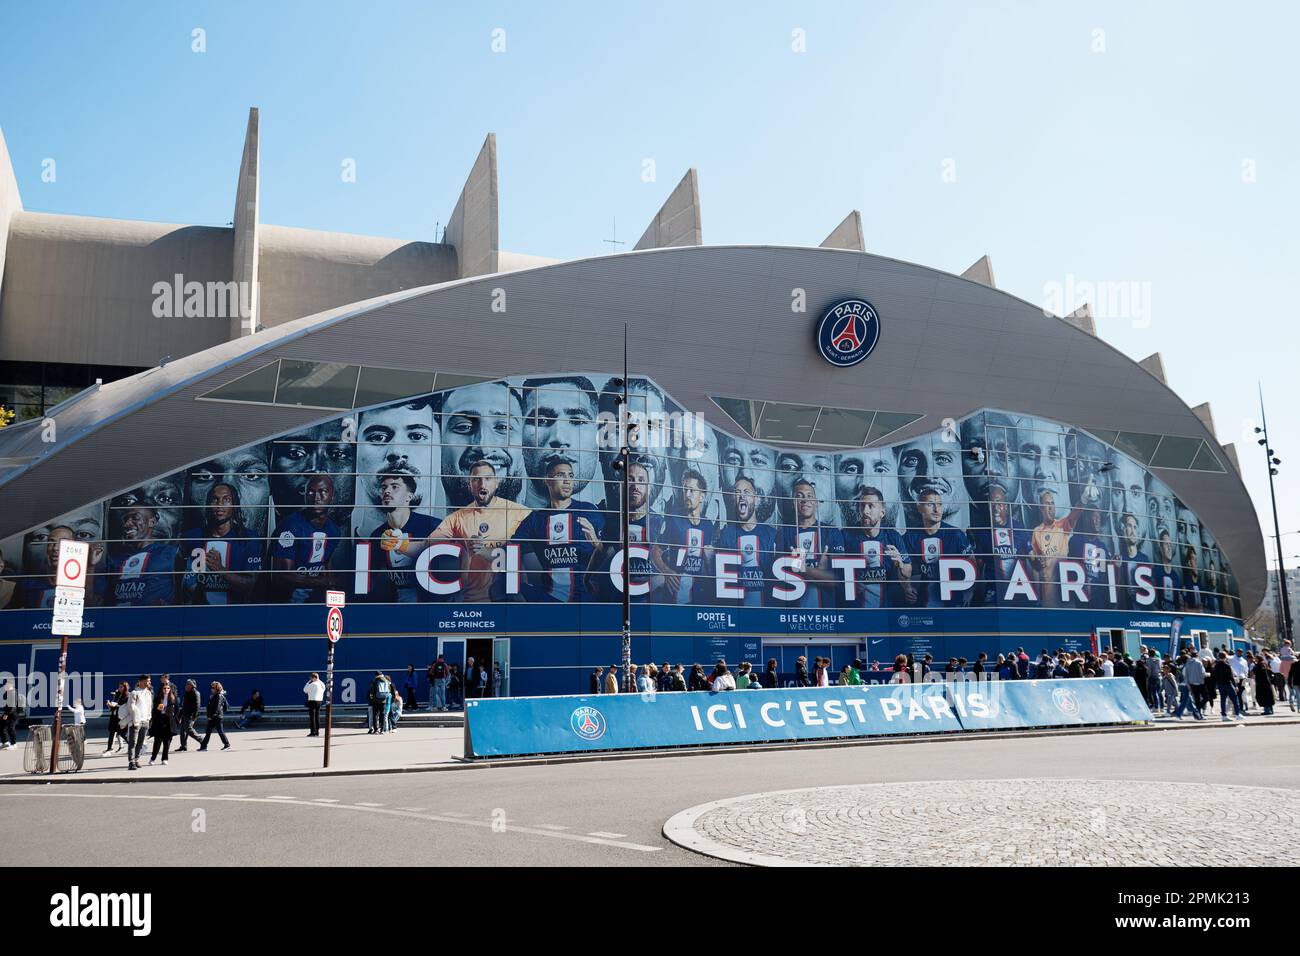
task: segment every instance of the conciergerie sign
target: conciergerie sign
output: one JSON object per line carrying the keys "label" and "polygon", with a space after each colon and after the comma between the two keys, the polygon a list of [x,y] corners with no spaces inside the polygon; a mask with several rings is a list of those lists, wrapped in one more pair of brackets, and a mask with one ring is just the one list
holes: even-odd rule
{"label": "conciergerie sign", "polygon": [[985,682],[965,681],[913,684],[700,693],[661,693],[529,698],[498,698],[466,701],[466,756],[476,758],[682,746],[806,740],[927,733],[1149,722],[1150,711],[1131,678]]}

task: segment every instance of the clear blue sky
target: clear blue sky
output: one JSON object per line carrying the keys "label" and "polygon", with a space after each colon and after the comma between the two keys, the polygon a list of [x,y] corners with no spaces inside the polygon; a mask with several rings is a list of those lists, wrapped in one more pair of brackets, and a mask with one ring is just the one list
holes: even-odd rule
{"label": "clear blue sky", "polygon": [[[1162,351],[1172,387],[1190,404],[1212,401],[1221,441],[1236,441],[1261,518],[1268,519],[1263,454],[1253,441],[1257,381],[1262,379],[1280,457],[1283,532],[1300,531],[1297,296],[1286,283],[1300,261],[1300,124],[1296,122],[1298,5],[1286,3],[831,3],[479,4],[278,2],[5,4],[0,10],[0,120],[29,210],[220,225],[229,221],[247,107],[261,107],[262,216],[270,223],[422,239],[434,238],[487,131],[499,135],[502,246],[510,250],[566,258],[600,253],[617,216],[619,238],[634,240],[688,165],[700,168],[705,242],[816,244],[852,207],[862,209],[869,250],[958,272],[988,252],[1001,288],[1036,303],[1054,281],[1135,282],[1150,294],[1150,322],[1118,316],[1100,321],[1101,336],[1134,359]],[[357,163],[357,183],[342,183],[339,164],[348,157]],[[658,182],[641,182],[642,159],[656,160]],[[193,28],[206,30],[207,53],[191,52]],[[57,161],[57,182],[41,182],[41,161]],[[806,53],[791,51],[794,29],[806,31]],[[1300,533],[1284,538],[1287,556],[1300,555]],[[506,52],[490,50],[495,28],[505,30]],[[943,161],[955,161],[956,182],[942,181]],[[1242,182],[1245,161],[1254,163],[1255,182]]]}

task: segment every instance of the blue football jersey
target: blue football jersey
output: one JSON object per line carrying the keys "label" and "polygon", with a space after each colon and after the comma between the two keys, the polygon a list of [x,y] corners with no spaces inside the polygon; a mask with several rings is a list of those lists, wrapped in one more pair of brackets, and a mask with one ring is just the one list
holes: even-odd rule
{"label": "blue football jersey", "polygon": [[[328,568],[341,537],[340,528],[331,520],[326,520],[321,528],[317,528],[300,511],[292,514],[275,529],[272,547],[272,557],[277,560],[290,560],[297,572],[318,576]],[[316,587],[294,587],[289,598],[289,603],[306,603],[323,602],[325,586]]]}
{"label": "blue football jersey", "polygon": [[222,605],[247,600],[230,589],[229,582],[219,574],[210,571],[196,572],[194,568],[197,560],[194,552],[218,551],[225,569],[237,574],[257,574],[263,567],[263,541],[247,528],[234,528],[225,536],[211,535],[204,528],[195,526],[184,533],[180,554],[184,564],[183,587],[187,594],[193,594],[201,604]]}
{"label": "blue football jersey", "polygon": [[[746,593],[740,602],[747,606],[762,606],[770,577],[770,571],[776,549],[776,530],[769,525],[759,524],[747,531],[738,524],[730,523],[721,530],[716,547],[719,552],[731,552],[740,554],[741,561],[738,569],[739,585]],[[714,589],[712,601],[721,602]]]}
{"label": "blue football jersey", "polygon": [[904,537],[908,552],[912,557],[913,572],[911,581],[917,592],[916,606],[937,607],[966,604],[970,599],[974,588],[957,592],[945,603],[940,596],[939,565],[940,559],[972,555],[974,551],[966,534],[957,528],[942,522],[933,533],[919,528],[909,530]]}
{"label": "blue football jersey", "polygon": [[893,560],[888,557],[886,549],[891,546],[897,549],[906,564],[910,565],[910,555],[901,535],[893,528],[879,528],[873,537],[861,528],[843,530],[844,554],[866,559],[866,567],[855,573],[855,600],[851,606],[867,608],[882,608],[896,605],[900,600],[891,588],[891,582],[898,581],[898,570]]}
{"label": "blue football jersey", "polygon": [[588,593],[587,573],[595,548],[588,540],[577,521],[579,517],[587,519],[600,537],[605,526],[605,516],[591,503],[574,499],[566,509],[534,509],[518,526],[511,540],[520,544],[521,554],[534,554],[543,571],[542,580],[536,581],[525,574],[525,594],[532,599],[549,599],[563,602],[584,601]]}

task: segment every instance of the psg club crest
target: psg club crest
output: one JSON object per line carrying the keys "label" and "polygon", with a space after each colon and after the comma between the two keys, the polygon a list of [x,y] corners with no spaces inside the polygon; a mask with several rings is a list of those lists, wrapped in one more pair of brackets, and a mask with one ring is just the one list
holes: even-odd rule
{"label": "psg club crest", "polygon": [[1061,713],[1070,717],[1075,717],[1079,715],[1080,709],[1078,699],[1073,691],[1065,688],[1056,688],[1052,694],[1052,701]]}
{"label": "psg club crest", "polygon": [[867,300],[854,298],[836,302],[826,309],[817,327],[817,347],[822,357],[829,363],[837,367],[846,368],[857,364],[863,360],[874,350],[880,335],[880,320],[873,306]]}
{"label": "psg club crest", "polygon": [[576,708],[570,719],[571,728],[576,735],[587,741],[596,741],[604,735],[606,728],[606,720],[600,711],[590,706]]}

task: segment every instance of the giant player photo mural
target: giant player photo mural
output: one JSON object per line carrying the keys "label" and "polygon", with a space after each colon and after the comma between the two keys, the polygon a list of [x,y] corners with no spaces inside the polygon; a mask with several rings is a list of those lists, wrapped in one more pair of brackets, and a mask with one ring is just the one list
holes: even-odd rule
{"label": "giant player photo mural", "polygon": [[622,380],[606,372],[562,372],[471,383],[356,410],[216,455],[0,542],[0,607],[34,609],[50,603],[52,550],[64,537],[93,543],[90,603],[111,606],[313,603],[333,587],[365,602],[619,602],[625,586],[636,603],[718,607],[837,608],[1054,607],[1223,614],[1239,608],[1233,575],[1210,529],[1159,479],[1128,456],[1083,429],[1012,411],[988,409],[893,442],[864,448],[814,448],[767,444],[721,424],[686,415],[653,380],[632,377],[628,413],[630,549],[625,555],[620,530],[622,476],[615,467]]}

